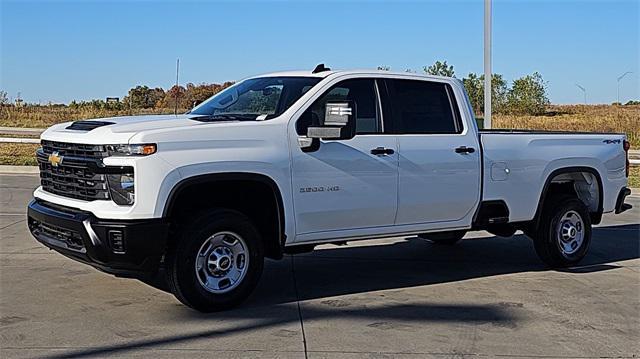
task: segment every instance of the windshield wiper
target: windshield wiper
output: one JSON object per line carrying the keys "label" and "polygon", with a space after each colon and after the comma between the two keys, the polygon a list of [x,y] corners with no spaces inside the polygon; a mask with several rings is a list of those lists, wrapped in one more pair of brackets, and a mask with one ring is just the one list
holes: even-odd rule
{"label": "windshield wiper", "polygon": [[214,114],[210,115],[196,115],[190,118],[191,119],[204,122],[209,121],[253,121],[256,119],[256,115],[230,114]]}

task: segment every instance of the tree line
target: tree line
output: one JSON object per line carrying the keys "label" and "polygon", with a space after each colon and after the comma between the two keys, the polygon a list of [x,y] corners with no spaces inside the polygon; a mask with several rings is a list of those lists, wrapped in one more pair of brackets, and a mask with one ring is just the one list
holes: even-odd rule
{"label": "tree line", "polygon": [[[493,113],[503,114],[536,115],[544,114],[546,107],[550,102],[547,96],[547,88],[546,83],[538,72],[514,80],[510,86],[501,74],[492,74],[492,109]],[[475,115],[482,115],[484,108],[484,75],[469,73],[462,81],[470,99]],[[449,77],[456,77],[454,67],[445,61],[437,61],[433,64],[422,68],[425,74]],[[389,70],[388,66],[379,66],[378,70]],[[410,69],[405,71],[412,72]]]}
{"label": "tree line", "polygon": [[[72,101],[68,106],[73,109],[112,110],[116,111],[135,110],[164,110],[177,108],[180,112],[191,108],[235,83],[228,81],[223,83],[197,84],[189,83],[185,86],[175,85],[168,90],[158,87],[152,88],[145,85],[139,85],[130,89],[125,97],[120,101],[91,100],[87,101]],[[501,74],[492,74],[492,109],[494,113],[501,114],[532,115],[541,115],[545,113],[546,107],[550,102],[547,95],[547,84],[540,73],[535,72],[508,83]],[[469,73],[462,81],[470,99],[474,111],[476,115],[482,116],[484,107],[484,75]],[[425,74],[440,76],[456,77],[454,67],[445,61],[437,61],[431,65],[422,67]],[[0,91],[0,106],[10,106],[6,91]],[[379,66],[378,70],[391,70],[386,66]],[[629,101],[626,105],[638,104],[638,101]]]}
{"label": "tree line", "polygon": [[[517,79],[508,84],[501,74],[492,74],[492,108],[494,113],[503,114],[543,115],[549,102],[546,83],[538,72],[533,73]],[[220,84],[205,84],[195,85],[190,83],[185,86],[174,86],[166,91],[161,88],[150,88],[146,86],[137,86],[129,90],[127,96],[119,103],[110,104],[99,102],[95,105],[122,107],[120,109],[162,109],[173,108],[177,105],[178,109],[189,109],[233,84],[233,82],[227,82]],[[462,80],[470,99],[474,112],[478,115],[482,115],[484,106],[484,75],[470,73]],[[423,67],[424,74],[455,77],[454,65],[449,65],[446,61],[436,61],[433,65]],[[390,68],[381,66],[377,69],[388,70]]]}
{"label": "tree line", "polygon": [[107,110],[148,109],[165,109],[177,107],[179,110],[189,109],[200,103],[228,87],[234,84],[234,82],[225,82],[221,84],[214,83],[209,85],[204,83],[196,85],[190,82],[186,86],[174,85],[168,90],[159,87],[151,88],[145,85],[138,85],[130,89],[125,97],[121,101],[113,102],[101,100],[81,101],[72,101],[68,106],[72,108],[77,108],[90,107],[94,109]]}

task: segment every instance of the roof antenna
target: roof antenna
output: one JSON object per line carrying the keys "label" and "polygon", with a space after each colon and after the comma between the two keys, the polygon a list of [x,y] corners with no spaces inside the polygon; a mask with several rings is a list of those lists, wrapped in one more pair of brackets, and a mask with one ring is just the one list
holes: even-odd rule
{"label": "roof antenna", "polygon": [[322,64],[318,64],[314,69],[312,72],[313,74],[328,71],[332,70],[331,69],[324,66],[326,65]]}

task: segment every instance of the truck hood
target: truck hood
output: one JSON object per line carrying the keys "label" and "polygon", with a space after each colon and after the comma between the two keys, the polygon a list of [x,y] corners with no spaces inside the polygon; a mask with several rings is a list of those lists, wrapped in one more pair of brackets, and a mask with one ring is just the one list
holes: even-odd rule
{"label": "truck hood", "polygon": [[[73,122],[68,122],[52,126],[42,134],[42,139],[63,142],[95,144],[106,144],[127,143],[132,136],[140,132],[176,128],[192,127],[204,125],[212,123],[195,121],[191,119],[194,115],[182,114],[180,115],[154,115],[113,117],[85,120],[81,120],[83,126],[72,126]],[[225,122],[219,122],[220,125]]]}

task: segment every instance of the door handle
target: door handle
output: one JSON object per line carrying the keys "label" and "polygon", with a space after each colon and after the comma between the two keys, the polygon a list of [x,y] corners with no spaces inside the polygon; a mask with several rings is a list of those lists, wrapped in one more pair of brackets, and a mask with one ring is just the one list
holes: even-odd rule
{"label": "door handle", "polygon": [[456,154],[457,153],[474,153],[475,151],[475,149],[471,147],[461,146],[455,149]]}
{"label": "door handle", "polygon": [[395,153],[396,152],[392,149],[390,149],[382,147],[377,147],[377,148],[370,150],[371,154],[379,156],[382,155],[391,155]]}

